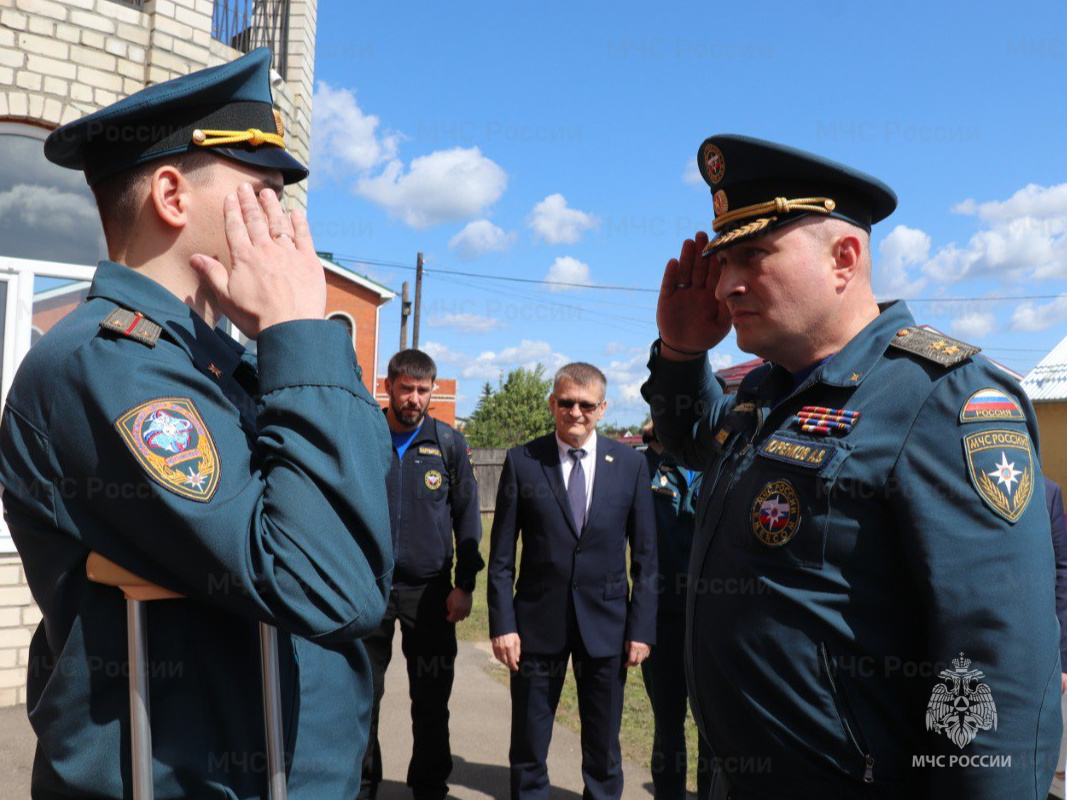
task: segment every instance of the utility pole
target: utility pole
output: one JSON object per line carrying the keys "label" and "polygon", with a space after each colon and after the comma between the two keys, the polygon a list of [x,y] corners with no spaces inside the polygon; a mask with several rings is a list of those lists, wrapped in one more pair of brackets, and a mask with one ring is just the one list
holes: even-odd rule
{"label": "utility pole", "polygon": [[405,281],[402,285],[401,320],[400,325],[400,350],[407,350],[407,330],[408,318],[411,314],[411,303],[409,299],[409,282]]}
{"label": "utility pole", "polygon": [[418,350],[419,344],[420,323],[421,301],[423,270],[423,253],[419,252],[417,256],[416,279],[414,305],[413,340],[412,347]]}

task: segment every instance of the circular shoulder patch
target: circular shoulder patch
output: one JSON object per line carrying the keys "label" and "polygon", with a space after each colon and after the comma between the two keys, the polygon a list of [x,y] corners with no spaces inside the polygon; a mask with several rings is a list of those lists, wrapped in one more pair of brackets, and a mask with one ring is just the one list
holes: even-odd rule
{"label": "circular shoulder patch", "polygon": [[751,513],[751,528],[756,537],[767,546],[776,547],[784,545],[795,535],[801,519],[799,500],[795,489],[788,480],[776,480],[766,484],[757,495],[753,503]]}
{"label": "circular shoulder patch", "polygon": [[425,485],[432,490],[436,490],[440,488],[442,484],[442,476],[440,472],[436,470],[430,470],[425,473],[424,477]]}

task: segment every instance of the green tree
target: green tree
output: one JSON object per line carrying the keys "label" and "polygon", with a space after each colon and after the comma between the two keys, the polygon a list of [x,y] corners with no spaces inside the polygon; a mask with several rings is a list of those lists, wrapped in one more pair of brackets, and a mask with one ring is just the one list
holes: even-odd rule
{"label": "green tree", "polygon": [[546,377],[543,365],[538,364],[535,369],[517,368],[499,382],[495,392],[488,383],[484,386],[479,402],[463,432],[472,447],[487,448],[509,448],[554,430],[554,422],[549,409],[547,397],[551,390],[552,378]]}

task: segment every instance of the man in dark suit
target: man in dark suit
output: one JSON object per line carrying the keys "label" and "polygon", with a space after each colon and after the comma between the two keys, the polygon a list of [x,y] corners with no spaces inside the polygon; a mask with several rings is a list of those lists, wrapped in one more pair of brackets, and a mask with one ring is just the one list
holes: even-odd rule
{"label": "man in dark suit", "polygon": [[[548,799],[549,785],[546,762],[555,713],[570,657],[577,686],[581,729],[584,799],[615,800],[621,796],[623,784],[619,738],[626,670],[646,659],[654,642],[656,619],[656,534],[647,467],[642,456],[624,445],[596,436],[595,425],[605,414],[606,377],[595,366],[574,362],[558,370],[549,400],[556,431],[508,451],[499,486],[491,543],[488,583],[489,622],[494,655],[512,671],[511,794],[513,800]],[[522,533],[521,569],[515,586],[516,543]],[[626,576],[626,545],[630,546],[631,593]]]}

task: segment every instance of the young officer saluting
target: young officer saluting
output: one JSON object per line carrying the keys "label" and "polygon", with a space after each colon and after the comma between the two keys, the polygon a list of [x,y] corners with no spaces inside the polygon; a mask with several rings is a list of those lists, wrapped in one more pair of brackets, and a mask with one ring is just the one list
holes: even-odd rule
{"label": "young officer saluting", "polygon": [[[350,340],[340,327],[324,320],[326,282],[303,213],[284,213],[278,199],[285,185],[305,179],[307,170],[287,153],[270,94],[269,51],[261,48],[239,60],[151,87],[54,132],[44,145],[47,158],[62,166],[84,170],[97,199],[111,260],[100,262],[86,300],[34,345],[22,364],[7,399],[0,435],[0,472],[6,516],[43,618],[30,647],[27,712],[39,740],[31,784],[34,798],[131,796],[124,600],[119,590],[86,581],[86,559],[91,550],[185,598],[155,602],[147,612],[155,798],[263,798],[267,784],[256,622],[277,626],[290,799],[309,800],[355,796],[371,701],[371,678],[360,638],[379,624],[392,570],[385,489],[390,447],[379,409],[362,384]],[[214,325],[225,316],[258,343],[258,361]]]}
{"label": "young officer saluting", "polygon": [[[452,687],[457,646],[455,624],[469,617],[476,575],[484,564],[479,552],[481,529],[478,493],[466,439],[450,426],[427,415],[438,370],[429,355],[410,348],[394,355],[388,365],[386,386],[390,401],[385,413],[393,443],[393,465],[388,482],[393,528],[396,571],[383,622],[365,641],[374,678],[374,702],[369,742],[364,759],[361,798],[374,798],[382,778],[381,754],[377,735],[379,706],[384,689],[384,676],[391,657],[393,632],[399,620],[410,686],[413,745],[407,780],[416,800],[443,800],[448,793],[447,781],[452,771],[448,703]],[[451,579],[455,553],[455,583]]]}

